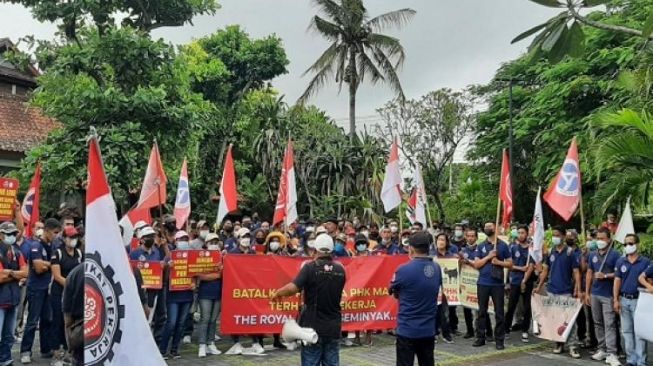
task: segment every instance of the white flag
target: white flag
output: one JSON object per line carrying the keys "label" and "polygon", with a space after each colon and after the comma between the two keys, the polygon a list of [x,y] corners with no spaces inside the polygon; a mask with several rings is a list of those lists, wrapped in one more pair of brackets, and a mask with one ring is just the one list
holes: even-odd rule
{"label": "white flag", "polygon": [[83,264],[85,268],[84,331],[84,365],[121,366],[151,366],[166,365],[156,345],[139,299],[135,279],[123,246],[116,216],[115,206],[106,177],[97,140],[92,138],[89,145],[88,174],[88,186],[86,198],[86,256]]}
{"label": "white flag", "polygon": [[400,171],[399,162],[399,158],[397,142],[395,141],[391,146],[390,154],[386,168],[385,175],[381,192],[381,199],[383,203],[385,212],[388,212],[400,205],[402,199],[400,190],[402,181]]}
{"label": "white flag", "polygon": [[630,196],[627,201],[616,232],[613,238],[621,243],[624,243],[626,235],[631,234],[635,234],[635,232],[632,215],[630,204]]}
{"label": "white flag", "polygon": [[542,251],[544,240],[544,227],[542,211],[541,197],[541,186],[538,190],[535,207],[532,225],[533,235],[533,242],[529,250],[529,255],[534,259],[536,263],[540,263],[543,259],[543,255]]}
{"label": "white flag", "polygon": [[409,221],[413,224],[417,222],[421,223],[425,227],[427,227],[426,206],[426,193],[419,165],[416,165],[412,182],[413,186],[410,198],[409,197],[407,208],[407,214]]}

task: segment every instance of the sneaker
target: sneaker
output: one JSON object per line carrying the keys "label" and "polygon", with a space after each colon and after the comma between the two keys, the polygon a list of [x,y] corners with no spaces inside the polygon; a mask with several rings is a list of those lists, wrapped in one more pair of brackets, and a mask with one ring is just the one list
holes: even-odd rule
{"label": "sneaker", "polygon": [[22,364],[30,364],[31,362],[31,355],[28,353],[23,353],[22,355],[21,353],[21,358],[20,360]]}
{"label": "sneaker", "polygon": [[527,332],[523,332],[525,333],[522,333],[521,338],[522,342],[525,343],[529,343],[529,334]]}
{"label": "sneaker", "polygon": [[485,346],[486,342],[484,341],[486,340],[478,339],[471,345],[474,347],[478,347]]}
{"label": "sneaker", "polygon": [[251,347],[248,353],[249,353],[257,355],[263,354],[265,351],[265,350],[262,345],[258,343],[254,343]]}
{"label": "sneaker", "polygon": [[606,359],[609,355],[605,352],[601,350],[598,350],[596,353],[591,356],[591,359],[597,361],[602,361]]}
{"label": "sneaker", "polygon": [[173,352],[171,352],[170,356],[171,356],[173,360],[179,359],[181,358],[181,354],[180,356],[179,352],[175,351]]}
{"label": "sneaker", "polygon": [[510,339],[511,334],[509,330],[508,332],[505,332],[504,339]]}
{"label": "sneaker", "polygon": [[182,340],[182,344],[190,344],[191,342],[191,336],[187,336],[189,335],[185,336],[184,336]]}
{"label": "sneaker", "polygon": [[612,354],[611,354],[606,357],[605,363],[611,366],[621,366],[621,364],[619,360],[616,355]]}
{"label": "sneaker", "polygon": [[579,352],[578,351],[577,347],[573,347],[572,345],[569,350],[569,354],[572,358],[577,359],[581,358],[581,356]]}
{"label": "sneaker", "polygon": [[553,350],[553,353],[556,354],[561,354],[563,351],[564,345],[560,343],[558,343]]}
{"label": "sneaker", "polygon": [[504,350],[505,348],[504,343],[502,342],[497,342],[495,346],[496,350]]}
{"label": "sneaker", "polygon": [[349,347],[353,346],[354,344],[352,340],[348,338],[345,338],[343,341],[343,345]]}
{"label": "sneaker", "polygon": [[222,338],[218,335],[216,334],[214,338],[215,343],[216,342],[221,341]]}
{"label": "sneaker", "polygon": [[273,343],[273,347],[277,349],[286,349],[286,346],[282,343],[280,339],[275,339]]}
{"label": "sneaker", "polygon": [[449,344],[453,344],[454,342],[454,341],[450,334],[449,336],[444,336],[443,339],[445,343]]}
{"label": "sneaker", "polygon": [[207,351],[206,346],[205,344],[201,344],[199,345],[198,356],[200,358],[205,358],[207,355]]}
{"label": "sneaker", "polygon": [[229,355],[239,355],[243,353],[243,349],[242,345],[238,342],[237,342],[224,354]]}
{"label": "sneaker", "polygon": [[210,355],[220,355],[222,352],[218,349],[217,348],[214,343],[212,343],[208,345],[207,349],[207,353]]}
{"label": "sneaker", "polygon": [[168,360],[171,359],[171,355],[167,353],[165,354],[163,354],[162,357],[164,360]]}
{"label": "sneaker", "polygon": [[462,337],[465,339],[470,339],[474,337],[475,336],[474,333],[467,333]]}

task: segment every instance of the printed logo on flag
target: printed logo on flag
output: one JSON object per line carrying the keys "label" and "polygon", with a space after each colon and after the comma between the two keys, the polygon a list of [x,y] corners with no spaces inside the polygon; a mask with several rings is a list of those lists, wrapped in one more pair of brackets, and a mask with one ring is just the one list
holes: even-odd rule
{"label": "printed logo on flag", "polygon": [[566,159],[560,172],[560,177],[555,188],[557,193],[565,196],[572,197],[579,195],[580,177],[579,168],[576,161],[572,159]]}
{"label": "printed logo on flag", "polygon": [[27,193],[22,206],[21,211],[21,212],[23,216],[26,220],[27,221],[31,220],[31,214],[32,214],[35,195],[35,187],[31,187]]}
{"label": "printed logo on flag", "polygon": [[187,179],[182,178],[179,182],[178,190],[177,194],[177,198],[175,206],[181,208],[190,207],[190,201],[189,184]]}
{"label": "printed logo on flag", "polygon": [[96,252],[92,254],[87,254],[85,261],[85,289],[84,320],[85,365],[104,365],[106,361],[111,362],[114,356],[113,346],[122,340],[122,322],[125,310],[120,300],[123,293],[120,283],[113,283],[114,271],[110,266],[103,267],[100,254]]}

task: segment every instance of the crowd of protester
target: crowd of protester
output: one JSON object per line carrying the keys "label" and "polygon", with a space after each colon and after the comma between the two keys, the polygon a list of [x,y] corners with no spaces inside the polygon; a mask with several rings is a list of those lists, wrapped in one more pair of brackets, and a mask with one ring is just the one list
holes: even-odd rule
{"label": "crowd of protester", "polygon": [[[531,234],[527,225],[515,225],[500,238],[493,223],[471,225],[467,221],[453,226],[435,223],[425,229],[419,222],[402,231],[397,221],[390,221],[382,225],[332,218],[318,222],[308,221],[299,223],[283,231],[276,230],[268,222],[245,216],[239,221],[225,220],[217,233],[207,221],[189,222],[186,230],[178,230],[173,216],[166,216],[151,227],[143,222],[136,225],[134,240],[138,248],[127,248],[131,260],[160,260],[168,263],[171,250],[192,249],[218,250],[225,254],[297,256],[310,257],[314,254],[313,244],[318,235],[330,235],[334,241],[333,257],[345,257],[407,254],[409,235],[426,229],[434,238],[429,254],[436,258],[458,258],[460,262],[470,264],[479,270],[478,293],[479,311],[463,308],[464,325],[459,322],[458,307],[443,302],[437,309],[437,333],[442,342],[451,343],[458,337],[474,338],[473,347],[481,347],[492,341],[497,349],[503,349],[505,339],[516,333],[521,341],[528,342],[532,332],[530,298],[533,292],[580,298],[584,304],[567,344],[556,344],[553,353],[561,354],[566,348],[571,357],[580,358],[579,348],[591,350],[591,359],[619,366],[624,356],[627,365],[641,366],[646,364],[646,343],[634,333],[633,318],[641,286],[653,291],[653,267],[648,259],[638,254],[639,238],[633,234],[627,236],[621,254],[611,237],[617,226],[607,223],[589,232],[586,245],[581,245],[577,230],[553,227],[550,247],[545,245],[542,262],[537,264],[530,255]],[[217,273],[199,276],[190,291],[166,292],[169,273],[164,272],[164,290],[142,290],[143,309],[151,320],[152,330],[161,353],[167,359],[179,358],[182,345],[191,343],[196,333],[199,358],[221,354],[217,347],[222,280],[220,267]],[[241,343],[243,337],[231,336],[229,354],[264,353],[265,335],[251,336],[252,347],[244,348]],[[373,331],[344,334],[341,341],[344,346],[361,345],[373,346]],[[282,341],[278,335],[271,335],[272,347],[283,349],[294,346]],[[490,297],[495,307],[493,322],[487,311]],[[504,269],[508,270],[508,276],[504,278]]]}

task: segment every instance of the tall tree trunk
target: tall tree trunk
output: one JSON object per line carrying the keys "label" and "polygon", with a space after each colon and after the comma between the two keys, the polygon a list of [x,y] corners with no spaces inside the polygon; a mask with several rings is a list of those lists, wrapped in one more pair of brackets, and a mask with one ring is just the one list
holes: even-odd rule
{"label": "tall tree trunk", "polygon": [[352,143],[356,135],[356,123],[355,119],[356,117],[355,113],[356,103],[356,94],[358,85],[357,83],[358,79],[356,71],[356,54],[354,49],[350,47],[349,56],[349,72],[349,105],[350,139]]}
{"label": "tall tree trunk", "polygon": [[439,186],[435,191],[433,195],[435,200],[436,206],[439,212],[439,216],[440,220],[441,223],[445,222],[446,217],[445,216],[445,212],[443,204],[441,200],[441,199],[439,191]]}

